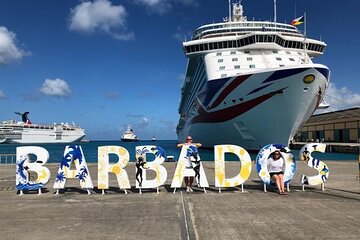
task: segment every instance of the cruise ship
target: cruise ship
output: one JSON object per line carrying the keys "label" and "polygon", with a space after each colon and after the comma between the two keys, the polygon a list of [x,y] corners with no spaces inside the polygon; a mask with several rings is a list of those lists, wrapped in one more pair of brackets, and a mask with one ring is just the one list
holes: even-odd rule
{"label": "cruise ship", "polygon": [[140,141],[139,140],[139,138],[134,134],[133,130],[129,124],[127,128],[124,132],[121,137],[121,141],[128,142]]}
{"label": "cruise ship", "polygon": [[22,121],[17,122],[13,120],[2,121],[0,125],[0,143],[16,143],[21,144],[44,143],[68,143],[80,141],[84,138],[85,134],[85,130],[78,126],[72,125],[65,123],[48,125],[32,124],[28,117],[29,111],[24,113],[16,113],[22,115]]}
{"label": "cruise ship", "polygon": [[[244,14],[242,3],[229,4],[229,15],[223,22],[204,25],[195,30],[190,40],[183,43],[183,49],[188,60],[184,82],[181,91],[181,98],[178,109],[180,117],[177,127],[178,141],[185,142],[186,136],[191,135],[196,142],[200,142],[205,147],[211,148],[219,144],[232,144],[240,146],[248,150],[258,150],[270,143],[287,145],[300,128],[309,118],[318,107],[329,84],[330,71],[326,66],[313,62],[314,58],[323,54],[326,44],[322,41],[309,38],[295,26],[290,24],[278,23],[275,16],[273,21],[249,21]],[[276,4],[274,10],[276,17]]]}

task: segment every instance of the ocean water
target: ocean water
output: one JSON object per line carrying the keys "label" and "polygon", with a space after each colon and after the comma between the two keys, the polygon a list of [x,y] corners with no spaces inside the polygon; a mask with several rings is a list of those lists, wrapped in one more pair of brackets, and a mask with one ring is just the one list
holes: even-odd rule
{"label": "ocean water", "polygon": [[[150,141],[128,142],[124,142],[120,141],[92,141],[84,143],[82,142],[71,144],[72,145],[79,145],[82,147],[85,158],[88,163],[97,163],[98,149],[99,146],[108,146],[112,145],[119,146],[126,148],[130,155],[130,162],[134,162],[135,158],[135,147],[138,146],[153,145],[158,146],[164,149],[167,156],[174,156],[175,161],[178,160],[181,148],[177,148],[177,140],[164,140]],[[49,163],[56,163],[61,161],[66,146],[70,144],[66,144],[57,143],[55,144],[0,144],[0,154],[16,154],[16,147],[23,146],[37,146],[45,148],[49,153]],[[343,161],[348,160],[353,161],[357,161],[359,155],[348,153],[313,153],[313,156],[321,160],[338,160]],[[200,156],[203,161],[214,161],[214,149],[208,149],[200,148],[199,150]],[[238,161],[238,158],[232,154],[225,154],[225,159],[228,161]],[[118,160],[117,156],[113,154],[109,154],[110,162],[117,162]],[[299,150],[291,150],[296,160],[298,160]],[[252,160],[255,160],[257,153],[249,153]],[[151,157],[149,157],[147,161],[152,161]]]}

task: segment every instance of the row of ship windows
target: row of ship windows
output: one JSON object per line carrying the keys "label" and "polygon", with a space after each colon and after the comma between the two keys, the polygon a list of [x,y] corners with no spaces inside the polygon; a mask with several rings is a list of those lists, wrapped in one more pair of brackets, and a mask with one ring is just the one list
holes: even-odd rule
{"label": "row of ship windows", "polygon": [[[254,59],[251,57],[247,57],[247,61],[251,61]],[[276,57],[277,62],[278,61],[282,61],[282,58],[280,57]],[[238,58],[232,58],[232,62],[234,62],[238,61]],[[218,63],[222,63],[224,60],[225,59],[218,59]],[[295,59],[293,58],[289,58],[290,61],[295,61]]]}
{"label": "row of ship windows", "polygon": [[[249,64],[249,68],[255,68],[256,67],[255,64],[251,64],[250,66]],[[221,74],[221,78],[227,77],[229,75],[227,74]],[[236,65],[235,64],[234,69],[240,69],[240,65]],[[280,64],[279,67],[283,67],[286,65]],[[222,70],[224,69],[219,69]],[[239,72],[238,74],[240,74]]]}
{"label": "row of ship windows", "polygon": [[232,32],[230,33],[238,32],[236,33],[244,32],[244,33],[260,31],[264,32],[265,31],[270,32],[268,31],[276,32],[293,33],[301,35],[297,32],[297,30],[291,28],[288,30],[284,29],[280,29],[278,28],[283,26],[278,25],[277,28],[265,28],[265,25],[260,28],[224,28],[221,26],[222,29],[217,30],[212,27],[205,28],[198,30],[193,34],[192,39],[195,40],[206,36],[210,34],[221,33],[225,33]]}
{"label": "row of ship windows", "polygon": [[[220,42],[211,42],[207,43],[190,45],[184,47],[185,53],[192,53],[202,51],[221,49],[230,48],[237,48],[245,46],[256,43],[275,43],[285,48],[304,49],[304,43],[300,41],[294,41],[286,40],[276,35],[254,35],[248,37],[237,40],[224,41]],[[319,52],[323,52],[325,46],[318,44],[310,43],[306,43],[306,49]]]}
{"label": "row of ship windows", "polygon": [[[193,35],[198,35],[202,32],[210,30],[217,29],[221,30],[224,32],[229,31],[227,32],[242,31],[253,31],[266,30],[268,31],[271,30],[267,28],[275,28],[273,27],[287,29],[291,30],[291,32],[297,32],[295,27],[286,25],[276,24],[253,23],[237,23],[235,24],[230,24],[232,25],[227,24],[215,26],[214,25],[206,27],[201,28],[195,31]],[[257,27],[255,28],[243,28],[245,27]],[[270,29],[273,30],[275,29]]]}
{"label": "row of ship windows", "polygon": [[[225,66],[221,66],[220,65],[219,70],[224,70],[227,68]],[[240,69],[240,65],[234,65],[234,68],[232,69]],[[250,68],[255,68],[255,65],[254,64],[250,64],[249,67]],[[281,67],[285,65],[280,64],[279,66]],[[291,60],[294,61],[296,60]]]}
{"label": "row of ship windows", "polygon": [[[249,68],[255,68],[256,67],[255,64],[251,64],[250,63]],[[236,65],[235,64],[234,69],[240,69],[240,65]],[[221,77],[227,77],[227,74],[221,74]],[[220,66],[220,70],[224,70],[225,69],[224,65],[222,69]],[[284,66],[283,64],[282,66]]]}
{"label": "row of ship windows", "polygon": [[[242,52],[245,54],[250,54],[251,52],[250,50],[246,50]],[[232,55],[236,55],[237,53],[237,51],[230,51],[231,56]],[[222,56],[223,52],[218,52],[217,51],[216,56]],[[272,50],[272,53],[276,54],[280,53],[276,50]],[[292,53],[288,51],[285,51],[286,54],[291,55]],[[298,52],[297,51],[298,55],[302,55],[302,53],[300,52]]]}

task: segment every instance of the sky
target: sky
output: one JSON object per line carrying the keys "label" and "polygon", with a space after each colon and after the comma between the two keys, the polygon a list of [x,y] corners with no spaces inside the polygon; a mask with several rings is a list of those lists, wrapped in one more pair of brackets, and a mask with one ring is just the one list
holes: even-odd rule
{"label": "sky", "polygon": [[[180,89],[183,83],[187,60],[182,49],[182,42],[189,39],[194,30],[204,24],[222,21],[228,14],[228,0],[94,0],[90,1],[68,0],[0,0],[0,120],[21,119],[14,112],[30,112],[29,119],[36,124],[75,123],[86,130],[86,138],[92,140],[118,140],[129,123],[141,140],[149,139],[153,136],[160,140],[170,140],[177,139],[176,130],[178,119],[178,106],[180,99]],[[306,12],[306,31],[309,37],[322,40],[328,44],[323,55],[312,60],[330,67],[331,73],[331,82],[324,99],[332,106],[327,111],[349,108],[360,105],[359,56],[360,29],[357,25],[360,1],[356,0],[277,0],[277,22],[288,23]],[[274,20],[273,0],[243,0],[244,11],[249,20]],[[297,26],[302,32],[305,28],[304,24]]]}

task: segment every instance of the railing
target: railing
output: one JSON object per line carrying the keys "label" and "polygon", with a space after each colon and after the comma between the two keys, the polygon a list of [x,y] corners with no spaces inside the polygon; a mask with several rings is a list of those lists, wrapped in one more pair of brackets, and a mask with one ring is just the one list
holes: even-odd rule
{"label": "railing", "polygon": [[0,154],[0,183],[2,182],[9,181],[13,181],[15,185],[16,169],[16,154]]}

